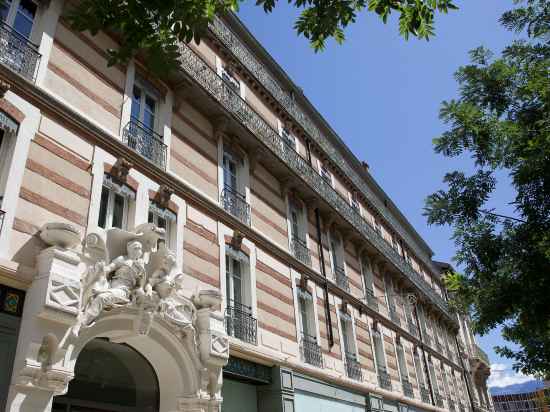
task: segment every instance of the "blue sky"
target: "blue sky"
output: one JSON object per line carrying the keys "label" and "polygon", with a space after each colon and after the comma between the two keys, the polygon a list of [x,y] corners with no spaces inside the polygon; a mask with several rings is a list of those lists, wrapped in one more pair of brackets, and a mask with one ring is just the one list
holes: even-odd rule
{"label": "blue sky", "polygon": [[[361,14],[356,24],[346,30],[347,39],[344,46],[329,42],[324,52],[315,54],[305,39],[297,37],[292,27],[297,11],[283,2],[279,2],[274,13],[268,17],[252,2],[246,2],[238,14],[251,31],[284,69],[357,156],[369,163],[372,174],[433,249],[437,260],[450,261],[455,251],[448,228],[428,227],[422,213],[425,196],[442,187],[441,181],[445,171],[471,168],[471,161],[466,158],[449,160],[433,153],[432,140],[446,128],[438,118],[440,102],[457,96],[457,87],[453,74],[458,67],[468,62],[468,51],[481,45],[498,52],[514,38],[497,23],[502,12],[512,7],[512,0],[485,0],[480,1],[458,1],[460,10],[449,15],[438,16],[436,24],[436,37],[428,42],[414,39],[407,41],[398,36],[395,19],[386,25],[369,13]],[[492,384],[497,385],[521,382],[523,378],[510,370],[510,361],[500,358],[494,353],[493,346],[503,342],[498,329],[479,339],[480,345],[487,351],[496,372]],[[504,177],[491,203],[500,213],[513,213],[507,205],[512,199],[513,193]]]}

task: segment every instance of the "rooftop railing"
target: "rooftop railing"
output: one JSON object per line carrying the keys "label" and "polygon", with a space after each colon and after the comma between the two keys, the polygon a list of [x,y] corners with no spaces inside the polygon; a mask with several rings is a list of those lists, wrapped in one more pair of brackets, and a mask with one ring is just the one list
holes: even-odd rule
{"label": "rooftop railing", "polygon": [[24,36],[20,34],[4,22],[0,22],[0,62],[8,67],[15,72],[33,82],[41,56],[36,45],[32,43]]}
{"label": "rooftop railing", "polygon": [[125,127],[123,131],[123,142],[129,147],[134,150],[160,168],[164,170],[166,169],[166,165],[167,147],[164,143],[161,135],[155,132],[141,122],[136,119],[132,119]]}
{"label": "rooftop railing", "polygon": [[325,201],[333,208],[389,261],[414,284],[417,290],[432,301],[446,316],[450,321],[456,324],[456,319],[447,304],[402,258],[363,218],[349,203],[349,200],[340,195],[330,184],[323,180],[317,171],[300,155],[294,150],[289,150],[287,145],[282,143],[278,132],[274,129],[220,77],[186,44],[180,43],[180,58],[181,68],[246,129],[263,143],[269,150],[292,170]]}

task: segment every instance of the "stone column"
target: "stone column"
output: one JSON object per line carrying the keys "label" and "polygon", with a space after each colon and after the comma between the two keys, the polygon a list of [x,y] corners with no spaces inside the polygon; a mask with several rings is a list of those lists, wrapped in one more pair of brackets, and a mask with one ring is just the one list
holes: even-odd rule
{"label": "stone column", "polygon": [[73,370],[64,366],[64,351],[58,348],[69,333],[71,325],[75,322],[78,312],[80,297],[80,278],[81,274],[80,259],[77,253],[70,249],[80,241],[78,231],[68,224],[46,224],[41,231],[41,238],[51,246],[37,254],[37,273],[27,293],[23,313],[6,410],[10,412],[35,412],[51,410],[52,400],[55,395],[65,393],[69,382],[73,376]]}

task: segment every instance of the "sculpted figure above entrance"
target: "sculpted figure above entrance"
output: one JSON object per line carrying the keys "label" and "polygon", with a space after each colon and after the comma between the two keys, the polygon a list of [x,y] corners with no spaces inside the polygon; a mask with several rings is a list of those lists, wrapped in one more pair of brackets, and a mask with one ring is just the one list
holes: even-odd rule
{"label": "sculpted figure above entrance", "polygon": [[[165,247],[164,230],[151,224],[140,225],[132,232],[115,229],[89,234],[79,248],[78,232],[69,225],[48,224],[42,228],[41,237],[50,246],[37,255],[37,274],[28,292],[8,404],[8,411],[50,411],[53,397],[65,393],[69,382],[74,377],[74,367],[80,351],[94,338],[103,337],[117,343],[125,343],[141,353],[151,364],[158,376],[160,392],[160,411],[218,412],[221,404],[222,368],[229,358],[229,343],[220,309],[221,297],[219,290],[203,290],[192,293],[185,288],[184,275],[177,266],[175,254]],[[43,342],[55,342],[47,346]]]}

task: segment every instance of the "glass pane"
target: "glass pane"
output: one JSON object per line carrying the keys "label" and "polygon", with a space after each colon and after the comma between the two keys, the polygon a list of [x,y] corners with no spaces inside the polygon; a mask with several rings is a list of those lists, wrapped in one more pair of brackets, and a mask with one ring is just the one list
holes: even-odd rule
{"label": "glass pane", "polygon": [[227,306],[231,306],[231,301],[233,298],[231,293],[232,287],[231,271],[230,267],[231,261],[230,263],[230,259],[226,254],[225,258],[226,270],[226,288]]}
{"label": "glass pane", "polygon": [[155,215],[150,211],[148,213],[148,223],[155,223],[154,220]]}
{"label": "glass pane", "polygon": [[109,189],[104,186],[103,185],[100,203],[99,217],[98,222],[98,226],[103,227],[101,228],[106,228],[106,221],[108,204],[109,196],[110,192]]}
{"label": "glass pane", "polygon": [[14,29],[25,37],[28,38],[30,35],[32,28],[33,22],[37,7],[35,3],[29,0],[21,0],[19,5],[17,11],[14,23]]}
{"label": "glass pane", "polygon": [[137,120],[141,121],[140,115],[141,111],[141,90],[136,86],[134,86],[133,91],[132,101],[131,112],[131,117]]}
{"label": "glass pane", "polygon": [[122,195],[115,194],[114,197],[113,216],[112,223],[112,227],[121,228],[123,227],[124,209],[125,199]]}
{"label": "glass pane", "polygon": [[242,302],[242,288],[241,281],[240,277],[233,276],[233,280],[234,294],[234,299],[235,303],[241,304]]}
{"label": "glass pane", "polygon": [[378,333],[373,333],[373,340],[374,344],[376,361],[379,366],[384,367],[385,367],[383,348],[380,334]]}
{"label": "glass pane", "polygon": [[5,21],[7,17],[11,5],[11,1],[6,0],[2,1],[4,2],[0,1],[0,21]]}
{"label": "glass pane", "polygon": [[156,101],[152,98],[150,96],[146,96],[145,98],[144,117],[143,122],[149,129],[154,130],[155,123],[156,105]]}
{"label": "glass pane", "polygon": [[308,323],[307,308],[307,304],[304,299],[299,299],[300,312],[302,324],[302,331],[304,335],[310,335],[310,332]]}
{"label": "glass pane", "polygon": [[157,216],[157,226],[160,228],[166,229],[167,225],[166,219],[162,218],[164,217]]}

